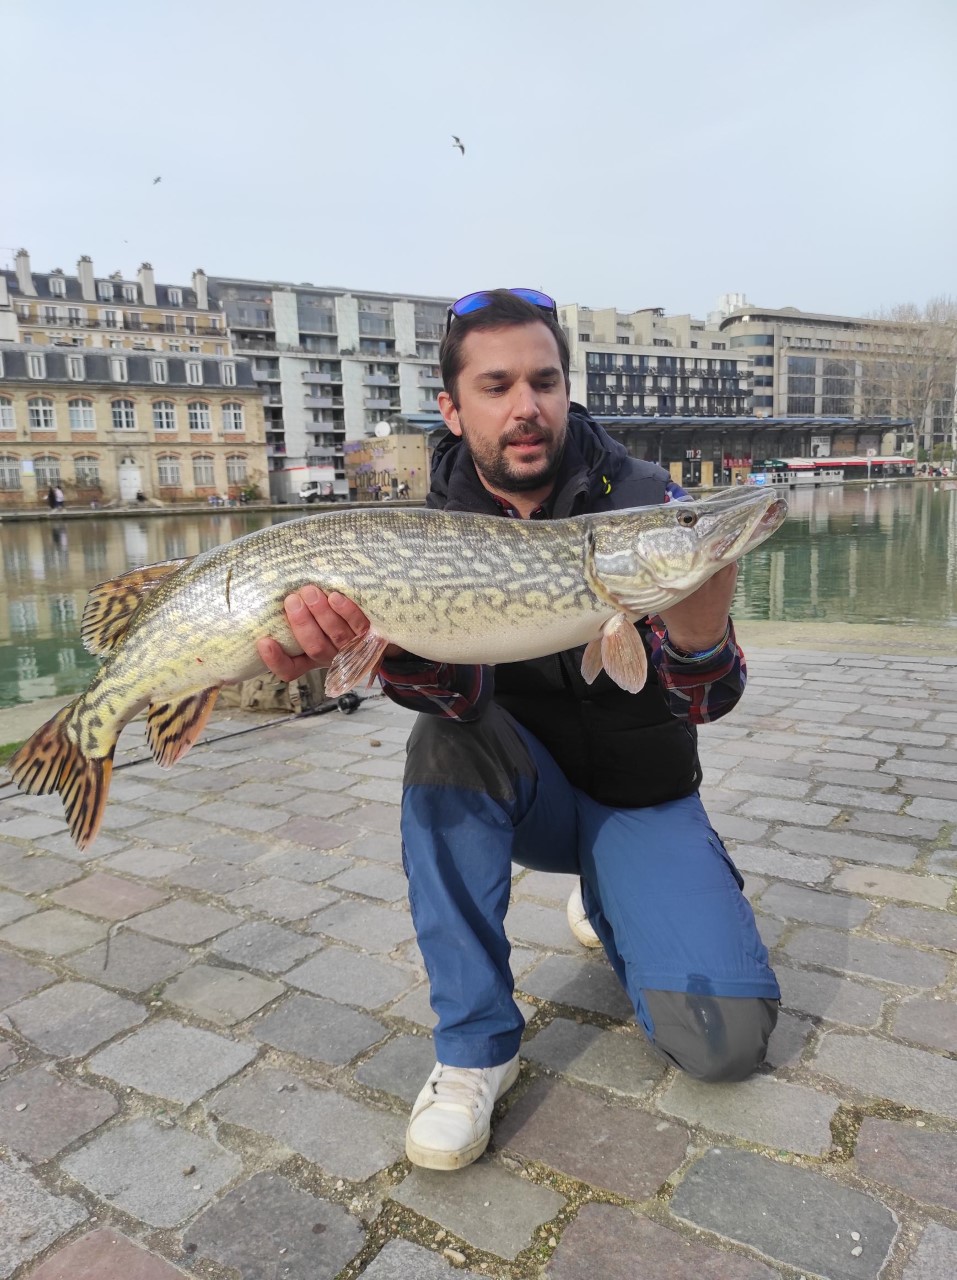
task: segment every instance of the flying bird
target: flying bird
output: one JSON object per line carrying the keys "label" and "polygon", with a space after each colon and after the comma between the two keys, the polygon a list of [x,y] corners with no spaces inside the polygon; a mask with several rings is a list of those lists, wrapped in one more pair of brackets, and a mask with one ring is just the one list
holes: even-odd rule
{"label": "flying bird", "polygon": [[159,184],[161,180],[161,176],[158,176],[153,179],[153,185]]}
{"label": "flying bird", "polygon": [[465,148],[459,137],[456,135],[452,135],[453,141],[453,147],[459,149],[464,157],[465,152]]}

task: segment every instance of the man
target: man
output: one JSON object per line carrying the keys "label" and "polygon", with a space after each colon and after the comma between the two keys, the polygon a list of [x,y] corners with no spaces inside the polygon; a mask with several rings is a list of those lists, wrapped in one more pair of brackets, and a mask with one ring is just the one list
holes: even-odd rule
{"label": "man", "polygon": [[[581,650],[490,669],[425,662],[390,645],[379,677],[391,699],[421,712],[410,735],[400,823],[411,910],[431,986],[437,1065],[414,1105],[406,1140],[409,1159],[425,1168],[454,1169],[476,1160],[488,1143],[493,1105],[518,1076],[523,1020],[514,1002],[504,926],[512,863],[579,875],[585,911],[651,1042],[665,1058],[701,1080],[741,1080],[763,1060],[780,993],[737,873],[701,806],[695,726],[730,711],[744,689],[744,668],[729,616],[737,568],[730,565],[690,597],[639,628],[650,655],[648,684],[635,696],[619,689],[604,673],[590,686],[580,675]],[[438,402],[448,433],[434,451],[429,506],[528,519],[548,519],[687,498],[660,467],[631,458],[569,396],[569,353],[553,300],[533,290],[497,290],[469,295],[452,306],[440,355],[444,386]],[[313,665],[328,665],[338,650],[369,624],[354,602],[309,587],[286,600],[286,614],[304,655],[290,659],[273,640],[260,641],[260,655],[280,678],[293,679]]]}

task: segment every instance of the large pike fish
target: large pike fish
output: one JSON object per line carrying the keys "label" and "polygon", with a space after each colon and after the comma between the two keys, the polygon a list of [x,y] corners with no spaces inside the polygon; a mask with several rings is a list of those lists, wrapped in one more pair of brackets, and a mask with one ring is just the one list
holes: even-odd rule
{"label": "large pike fish", "polygon": [[370,619],[370,629],[338,653],[325,684],[333,697],[372,677],[389,642],[427,659],[459,663],[511,663],[586,644],[582,670],[589,682],[604,668],[622,688],[635,692],[645,683],[645,648],[632,622],[684,599],[713,574],[768,538],[784,520],[787,505],[773,492],[752,489],[705,499],[548,521],[387,507],[327,513],[270,526],[188,559],[151,565],[92,588],[80,627],[86,648],[105,659],[87,690],[36,732],[12,757],[9,767],[19,789],[32,793],[60,792],[74,842],[82,849],[94,839],[102,821],[116,744],[124,725],[147,707],[147,738],[156,762],[170,767],[199,737],[221,687],[263,672],[256,639],[271,634],[291,653],[299,653],[283,612],[283,597],[309,583],[351,597]]}

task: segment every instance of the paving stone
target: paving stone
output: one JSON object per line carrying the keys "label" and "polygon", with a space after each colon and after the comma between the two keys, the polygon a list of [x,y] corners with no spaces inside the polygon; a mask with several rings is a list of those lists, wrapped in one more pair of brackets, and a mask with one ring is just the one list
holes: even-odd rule
{"label": "paving stone", "polygon": [[81,982],[63,981],[23,1000],[7,1009],[6,1014],[15,1029],[25,1038],[46,1052],[63,1057],[82,1056],[118,1033],[138,1024],[146,1018],[146,1012],[140,1005],[92,984]]}
{"label": "paving stone", "polygon": [[596,1085],[627,1097],[645,1097],[664,1075],[666,1065],[654,1052],[643,1034],[636,1029],[623,1032],[602,1030],[586,1024],[578,1024],[567,1019],[557,1018],[522,1046],[522,1056],[548,1069],[587,1084]]}
{"label": "paving stone", "polygon": [[859,899],[790,884],[774,884],[761,897],[760,910],[788,920],[799,920],[845,928],[852,928],[862,923],[873,909],[870,904]]}
{"label": "paving stone", "polygon": [[226,794],[227,801],[233,800],[250,804],[269,806],[284,806],[302,794],[302,787],[282,785],[276,782],[260,782],[245,780]]}
{"label": "paving stone", "polygon": [[435,1065],[436,1059],[431,1036],[401,1035],[388,1043],[360,1066],[356,1071],[356,1079],[361,1083],[392,1094],[411,1106]]}
{"label": "paving stone", "polygon": [[322,882],[354,866],[351,859],[318,850],[287,849],[280,852],[270,852],[257,862],[257,869],[265,874],[277,876],[290,880],[311,884]]}
{"label": "paving stone", "polygon": [[874,810],[886,815],[896,814],[901,802],[901,796],[894,794],[884,794],[877,791],[831,784],[820,787],[815,796],[819,802],[839,805],[844,809],[865,810]]}
{"label": "paving stone", "polygon": [[[203,804],[202,815],[203,822],[220,825],[242,832],[251,831],[261,833],[269,832],[283,824],[287,819],[287,813],[282,810],[267,809],[259,805],[247,804],[235,799],[226,799]],[[171,841],[171,843],[179,843],[183,841]]]}
{"label": "paving stone", "polygon": [[915,1128],[911,1123],[865,1117],[860,1130],[852,1163],[861,1175],[895,1189],[925,1205],[936,1205],[957,1212],[957,1179],[941,1176],[942,1171],[957,1169],[957,1134]]}
{"label": "paving stone", "polygon": [[[836,1280],[876,1280],[893,1245],[897,1227],[893,1214],[874,1197],[843,1186],[818,1172],[782,1164],[748,1151],[709,1150],[691,1169],[676,1191],[669,1208],[679,1218],[754,1248],[771,1259]],[[849,1232],[859,1233],[862,1253],[854,1257],[851,1251],[856,1245]]]}
{"label": "paving stone", "polygon": [[18,1062],[18,1058],[13,1048],[13,1046],[4,1041],[0,1040],[0,1073],[4,1072],[10,1067]]}
{"label": "paving stone", "polygon": [[430,985],[426,982],[390,1007],[389,1013],[415,1023],[427,1029],[432,1029],[438,1022],[430,1003]]}
{"label": "paving stone", "polygon": [[210,945],[210,952],[243,967],[273,973],[283,973],[305,957],[314,953],[322,945],[318,939],[265,921],[251,921],[216,938]]}
{"label": "paving stone", "polygon": [[[239,1157],[208,1138],[175,1126],[163,1127],[151,1118],[144,1117],[128,1121],[98,1137],[60,1163],[66,1172],[111,1205],[155,1227],[175,1227],[215,1198],[219,1190],[238,1175],[243,1167]],[[184,1167],[193,1166],[195,1172],[188,1177],[183,1174]]]}
{"label": "paving stone", "polygon": [[759,796],[748,800],[739,806],[738,812],[747,817],[795,823],[799,823],[804,827],[827,827],[840,812],[837,808],[814,803],[809,801],[794,801],[776,797]]}
{"label": "paving stone", "polygon": [[332,1280],[363,1247],[366,1235],[357,1220],[341,1207],[302,1191],[278,1174],[261,1172],[228,1193],[223,1199],[205,1211],[184,1236],[186,1247],[195,1249],[197,1255],[233,1269],[240,1280]]}
{"label": "paving stone", "polygon": [[479,1273],[453,1266],[442,1257],[408,1241],[396,1239],[388,1242],[362,1274],[362,1280],[449,1280],[453,1275],[468,1280],[482,1280]]}
{"label": "paving stone", "polygon": [[221,1085],[255,1058],[255,1047],[229,1040],[205,1030],[184,1025],[171,1020],[161,1020],[141,1029],[94,1055],[86,1066],[92,1072],[143,1092],[187,1105],[196,1101],[211,1089]]}
{"label": "paving stone", "polygon": [[329,882],[330,887],[340,891],[356,893],[390,902],[406,901],[408,888],[406,877],[399,872],[376,864],[353,867]]}
{"label": "paving stone", "polygon": [[21,949],[38,952],[50,957],[59,957],[87,947],[105,937],[108,926],[98,921],[90,920],[84,916],[58,909],[49,909],[27,916],[0,930],[0,940]]}
{"label": "paving stone", "polygon": [[0,891],[0,928],[36,912],[38,908],[25,898],[13,893]]}
{"label": "paving stone", "polygon": [[223,833],[207,834],[193,846],[193,854],[200,858],[244,866],[253,861],[270,853],[276,848],[272,842],[258,841],[233,832],[227,834]]}
{"label": "paving stone", "polygon": [[775,972],[782,990],[782,1002],[786,1008],[790,1008],[832,1021],[865,1028],[876,1026],[879,1021],[885,997],[880,991],[853,981],[811,971],[797,970],[776,966]]}
{"label": "paving stone", "polygon": [[810,884],[823,882],[834,870],[834,864],[823,859],[807,856],[797,856],[779,849],[743,844],[733,844],[731,851],[734,863],[740,871]]}
{"label": "paving stone", "polygon": [[696,1241],[688,1241],[675,1232],[625,1208],[606,1204],[584,1204],[574,1221],[565,1231],[545,1272],[546,1280],[581,1280],[585,1276],[600,1275],[600,1280],[680,1280],[775,1280],[776,1273],[759,1261],[729,1252],[721,1252]]}
{"label": "paving stone", "polygon": [[513,885],[513,893],[525,897],[537,898],[564,908],[570,893],[578,881],[578,877],[563,873],[554,873],[537,871],[526,871]]}
{"label": "paving stone", "polygon": [[194,859],[182,868],[172,872],[166,877],[173,886],[192,889],[222,897],[236,889],[255,881],[259,873],[251,867],[242,867],[226,863]]}
{"label": "paving stone", "polygon": [[805,1047],[815,1030],[814,1024],[784,1011],[779,1011],[776,1024],[769,1040],[766,1062],[772,1067],[777,1068],[794,1065],[800,1060]]}
{"label": "paving stone", "polygon": [[835,888],[870,896],[899,899],[905,901],[938,908],[945,908],[953,888],[948,881],[928,876],[915,875],[878,868],[850,867],[839,872],[832,882]]}
{"label": "paving stone", "polygon": [[58,887],[75,879],[82,874],[81,868],[68,861],[52,857],[28,856],[25,851],[17,850],[15,855],[0,860],[0,886],[17,893],[26,894],[39,894]]}
{"label": "paving stone", "polygon": [[580,946],[569,929],[564,911],[558,911],[553,907],[548,907],[527,901],[512,901],[508,909],[505,924],[507,936],[553,950],[580,952]]}
{"label": "paving stone", "polygon": [[907,1001],[901,1004],[893,1017],[892,1030],[896,1036],[957,1054],[957,1005],[949,1001],[927,999]]}
{"label": "paving stone", "polygon": [[129,922],[128,928],[168,941],[185,945],[194,945],[204,942],[228,929],[241,923],[241,919],[233,913],[214,907],[183,900],[177,900],[137,916]]}
{"label": "paving stone", "polygon": [[805,796],[810,788],[810,782],[795,778],[766,776],[747,772],[743,765],[741,770],[733,770],[725,776],[722,782],[722,789],[755,793],[764,797],[775,797],[797,799]]}
{"label": "paving stone", "polygon": [[331,850],[340,848],[349,840],[354,831],[354,827],[348,827],[334,822],[312,817],[294,817],[272,832],[274,839],[291,841],[313,849]]}
{"label": "paving stone", "polygon": [[927,870],[934,873],[952,876],[957,876],[957,853],[945,849],[937,851],[930,856],[927,863]]}
{"label": "paving stone", "polygon": [[672,1081],[656,1106],[668,1114],[677,1116],[690,1124],[766,1146],[809,1155],[825,1155],[831,1148],[830,1122],[838,1107],[838,1100],[804,1086],[780,1082],[772,1077],[754,1076],[740,1083],[706,1084],[679,1073]]}
{"label": "paving stone", "polygon": [[50,1257],[30,1274],[29,1280],[184,1280],[184,1273],[155,1254],[150,1253],[114,1230],[100,1229],[89,1233],[70,1243]]}
{"label": "paving stone", "polygon": [[403,779],[405,764],[403,759],[377,758],[373,757],[360,759],[344,766],[344,773],[397,780]]}
{"label": "paving stone", "polygon": [[917,1250],[905,1269],[902,1280],[944,1280],[957,1274],[957,1232],[932,1222],[925,1228]]}
{"label": "paving stone", "polygon": [[388,1029],[367,1014],[346,1007],[333,1001],[300,995],[293,995],[255,1024],[253,1031],[256,1038],[281,1050],[296,1053],[303,1057],[335,1066],[351,1061],[356,1055],[387,1036]]}
{"label": "paving stone", "polygon": [[925,818],[938,819],[942,821],[951,822],[957,821],[957,805],[952,800],[918,796],[907,805],[906,812],[910,815]]}
{"label": "paving stone", "polygon": [[449,1177],[447,1173],[415,1168],[392,1193],[392,1198],[475,1246],[502,1257],[511,1259],[528,1246],[541,1224],[553,1218],[565,1204],[565,1199],[555,1191],[526,1181],[485,1160],[480,1160]]}
{"label": "paving stone", "polygon": [[42,1065],[21,1072],[0,1087],[0,1144],[33,1160],[45,1162],[77,1138],[102,1124],[117,1112],[118,1106],[111,1094],[104,1090],[62,1080]]}
{"label": "paving stone", "polygon": [[190,955],[181,948],[159,942],[145,936],[121,930],[116,933],[110,941],[108,953],[106,943],[101,943],[87,951],[69,957],[65,963],[77,973],[109,986],[116,986],[134,993],[145,992],[183,970],[190,962]]}
{"label": "paving stone", "polygon": [[940,821],[921,819],[907,815],[901,815],[894,812],[873,812],[865,806],[861,806],[849,815],[847,825],[848,829],[864,831],[880,835],[889,835],[899,838],[908,838],[915,837],[922,840],[935,840],[939,834],[941,825]]}
{"label": "paving stone", "polygon": [[957,952],[957,917],[948,913],[896,906],[885,906],[871,923],[870,928],[875,932],[921,944]]}
{"label": "paving stone", "polygon": [[40,967],[29,963],[18,956],[0,952],[0,1011],[47,984],[54,982],[58,975]]}
{"label": "paving stone", "polygon": [[62,817],[57,818],[43,814],[31,814],[27,813],[0,823],[0,840],[13,837],[30,840],[60,832],[67,825]]}
{"label": "paving stone", "polygon": [[283,993],[286,988],[280,983],[238,970],[198,963],[182,973],[167,985],[163,994],[164,999],[197,1016],[221,1025],[230,1025],[244,1020]]}
{"label": "paving stone", "polygon": [[378,833],[364,836],[348,844],[341,852],[346,855],[376,860],[395,864],[397,868],[401,866],[401,847],[397,823],[395,833]]}
{"label": "paving stone", "polygon": [[392,836],[398,841],[399,835],[399,810],[397,806],[378,803],[367,803],[355,812],[355,822],[361,827],[370,832],[376,832]]}
{"label": "paving stone", "polygon": [[214,825],[204,820],[213,802],[206,802],[189,814],[151,820],[148,825],[136,833],[138,837],[148,841],[152,845],[161,850],[180,847],[186,848],[195,845],[206,837],[211,836],[216,830]]}
{"label": "paving stone", "polygon": [[690,1135],[682,1125],[661,1121],[645,1113],[553,1081],[536,1081],[511,1107],[493,1131],[497,1148],[506,1147],[529,1159],[542,1162],[566,1174],[600,1188],[638,1201],[649,1197],[683,1161]]}
{"label": "paving stone", "polygon": [[812,1069],[870,1096],[888,1099],[910,1107],[957,1118],[957,1061],[946,1059],[935,1054],[871,1037],[856,1037],[833,1032],[824,1036],[810,1065]]}
{"label": "paving stone", "polygon": [[41,1253],[68,1231],[89,1216],[81,1205],[66,1197],[52,1195],[24,1169],[0,1163],[0,1205],[3,1209],[3,1229],[0,1233],[0,1280],[8,1280],[19,1267]]}
{"label": "paving stone", "polygon": [[183,790],[168,789],[161,792],[153,791],[148,798],[141,798],[133,802],[133,807],[145,809],[151,816],[160,815],[183,815],[207,803],[202,795]]}
{"label": "paving stone", "polygon": [[342,946],[330,945],[289,973],[286,978],[289,983],[317,995],[329,997],[341,1003],[374,1009],[390,1003],[414,985],[418,979],[415,971],[366,955],[358,954]]}
{"label": "paving stone", "polygon": [[794,852],[816,854],[820,856],[870,864],[903,867],[910,867],[916,859],[917,851],[914,845],[836,831],[813,831],[798,827],[785,827],[776,832],[773,838],[775,842]]}
{"label": "paving stone", "polygon": [[190,864],[190,857],[186,854],[163,848],[127,848],[118,854],[104,860],[104,865],[127,875],[138,876],[147,879],[164,879],[179,872]]}
{"label": "paving stone", "polygon": [[404,1157],[405,1119],[356,1102],[330,1090],[316,1090],[285,1071],[263,1070],[251,1072],[213,1097],[210,1107],[222,1120],[267,1134],[315,1164],[328,1175],[361,1182]]}
{"label": "paving stone", "polygon": [[323,819],[335,817],[355,808],[360,801],[351,791],[329,794],[318,790],[308,789],[286,807],[285,816],[297,818],[316,818]]}
{"label": "paving stone", "polygon": [[398,911],[371,903],[344,900],[322,911],[310,920],[310,930],[322,933],[371,951],[390,952],[398,945],[414,937],[414,928],[407,910]]}
{"label": "paving stone", "polygon": [[158,905],[167,895],[143,885],[101,872],[94,872],[87,877],[59,890],[51,898],[61,906],[112,921],[124,919]]}
{"label": "paving stone", "polygon": [[630,1021],[634,1019],[634,1011],[630,1001],[608,964],[602,961],[582,959],[576,956],[549,956],[522,978],[522,991],[532,996]]}
{"label": "paving stone", "polygon": [[722,812],[706,804],[710,823],[724,841],[755,842],[764,838],[769,826],[768,822],[761,822],[739,816]]}
{"label": "paving stone", "polygon": [[101,859],[118,852],[130,843],[126,837],[115,838],[105,835],[101,829],[92,848],[79,850],[67,831],[51,836],[43,837],[34,841],[34,845],[61,858],[77,863],[83,863],[96,859]]}
{"label": "paving stone", "polygon": [[802,929],[789,940],[784,949],[791,958],[832,968],[845,972],[909,986],[933,988],[946,978],[950,967],[947,960],[909,947],[813,927]]}
{"label": "paving stone", "polygon": [[277,877],[268,877],[236,890],[226,896],[226,901],[233,907],[244,907],[276,919],[288,921],[300,920],[338,901],[338,895],[331,892],[326,888]]}

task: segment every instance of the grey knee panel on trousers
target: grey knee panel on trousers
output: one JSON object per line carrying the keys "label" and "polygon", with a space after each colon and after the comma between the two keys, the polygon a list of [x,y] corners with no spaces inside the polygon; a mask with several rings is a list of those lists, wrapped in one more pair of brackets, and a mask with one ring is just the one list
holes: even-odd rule
{"label": "grey knee panel on trousers", "polygon": [[403,782],[405,787],[416,785],[449,786],[481,792],[509,808],[516,799],[516,783],[519,778],[536,779],[536,766],[511,717],[493,703],[477,721],[459,722],[427,713],[419,714],[408,741],[406,765]]}
{"label": "grey knee panel on trousers", "polygon": [[654,1024],[653,1045],[663,1056],[694,1078],[711,1082],[734,1082],[744,1080],[764,1061],[769,1038],[777,1021],[778,1002],[770,998],[722,997],[703,994],[653,990],[644,990],[643,996]]}

